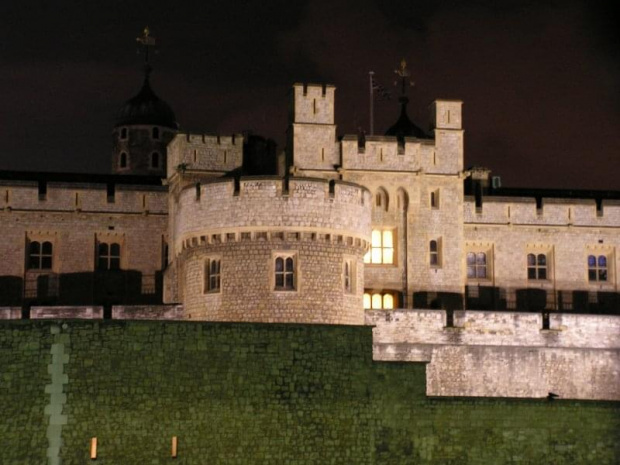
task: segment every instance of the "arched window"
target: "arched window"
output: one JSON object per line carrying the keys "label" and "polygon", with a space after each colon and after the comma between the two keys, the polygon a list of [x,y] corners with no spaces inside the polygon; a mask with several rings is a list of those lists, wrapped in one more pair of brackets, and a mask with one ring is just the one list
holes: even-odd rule
{"label": "arched window", "polygon": [[124,140],[127,139],[127,133],[128,135],[127,128],[123,127],[120,132],[120,139]]}
{"label": "arched window", "polygon": [[160,164],[160,154],[157,152],[152,152],[151,155],[151,162],[150,164],[151,168],[159,168]]}
{"label": "arched window", "polygon": [[386,211],[388,210],[388,204],[389,200],[387,192],[382,188],[379,188],[376,193],[375,198],[375,204],[377,208],[378,209]]}
{"label": "arched window", "polygon": [[42,242],[34,241],[29,244],[28,269],[37,270],[49,270],[52,268],[53,246],[51,242],[47,241]]}
{"label": "arched window", "polygon": [[400,211],[407,211],[408,205],[408,196],[405,190],[401,188],[399,188],[397,192],[397,209]]}
{"label": "arched window", "polygon": [[126,168],[128,165],[128,157],[126,153],[125,152],[121,152],[119,159],[119,167],[122,168]]}
{"label": "arched window", "polygon": [[528,280],[547,280],[547,258],[545,254],[535,254],[531,253],[527,255],[527,266]]}
{"label": "arched window", "polygon": [[275,290],[294,290],[296,285],[295,272],[295,261],[293,256],[276,256],[274,265],[275,275]]}
{"label": "arched window", "polygon": [[487,257],[486,253],[482,252],[469,252],[466,257],[467,267],[467,278],[472,279],[487,279]]}
{"label": "arched window", "polygon": [[380,293],[364,293],[363,298],[363,303],[364,309],[391,309],[395,308],[395,304],[396,300],[394,294],[388,292],[386,293]]}
{"label": "arched window", "polygon": [[588,280],[592,282],[604,282],[608,281],[608,275],[607,256],[603,255],[589,255],[587,260],[588,264]]}
{"label": "arched window", "polygon": [[157,140],[160,138],[160,131],[158,127],[153,127],[152,130],[152,139]]}
{"label": "arched window", "polygon": [[116,243],[108,243],[102,242],[98,244],[98,248],[97,250],[98,254],[97,269],[100,270],[120,270],[120,259],[121,251],[120,244]]}

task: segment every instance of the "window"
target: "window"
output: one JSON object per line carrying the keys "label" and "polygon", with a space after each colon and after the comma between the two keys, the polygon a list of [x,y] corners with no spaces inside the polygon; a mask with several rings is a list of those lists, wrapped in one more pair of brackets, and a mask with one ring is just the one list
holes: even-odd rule
{"label": "window", "polygon": [[345,293],[355,293],[355,263],[353,259],[345,259],[343,266],[343,285]]}
{"label": "window", "polygon": [[429,241],[429,259],[431,267],[441,267],[440,245],[440,241],[434,240]]}
{"label": "window", "polygon": [[375,196],[375,204],[377,208],[378,209],[386,211],[388,210],[388,203],[389,199],[387,193],[384,189],[380,188],[379,188]]}
{"label": "window", "polygon": [[488,271],[487,254],[484,252],[469,252],[466,257],[467,267],[467,279],[487,279],[488,275]]}
{"label": "window", "polygon": [[51,242],[47,241],[42,242],[34,241],[29,243],[28,269],[34,270],[51,270],[52,266],[53,246]]}
{"label": "window", "polygon": [[209,259],[205,261],[204,276],[205,277],[204,284],[204,292],[219,292],[221,287],[221,259]]}
{"label": "window", "polygon": [[393,294],[389,293],[364,293],[363,297],[363,301],[364,309],[393,309],[395,306],[395,298]]}
{"label": "window", "polygon": [[527,268],[528,280],[547,280],[547,256],[544,254],[535,254],[531,253],[527,255]]}
{"label": "window", "polygon": [[295,290],[296,283],[295,276],[295,256],[276,256],[274,264],[275,286],[275,290]]}
{"label": "window", "polygon": [[160,138],[160,131],[158,127],[153,127],[152,130],[152,139],[154,139],[156,140]]}
{"label": "window", "polygon": [[161,155],[157,152],[153,152],[152,154],[151,152],[151,162],[150,164],[151,168],[159,168],[159,167],[160,161],[159,163],[160,158],[159,155]]}
{"label": "window", "polygon": [[121,128],[120,135],[120,139],[124,140],[127,139],[127,128]]}
{"label": "window", "polygon": [[119,159],[119,167],[122,168],[126,168],[128,165],[128,158],[126,153],[125,152],[121,152]]}
{"label": "window", "polygon": [[394,264],[394,245],[393,237],[394,235],[392,230],[373,230],[371,238],[371,248],[364,258],[364,263],[377,264]]}
{"label": "window", "polygon": [[430,203],[430,207],[434,209],[438,209],[439,207],[439,203],[440,199],[439,194],[439,188],[435,190],[430,192],[430,197],[429,201]]}
{"label": "window", "polygon": [[587,261],[588,265],[588,280],[591,282],[608,282],[608,274],[607,255],[588,255]]}
{"label": "window", "polygon": [[102,271],[111,270],[120,270],[120,258],[121,248],[119,243],[107,243],[103,242],[98,244],[97,254],[98,256],[97,265],[97,269]]}

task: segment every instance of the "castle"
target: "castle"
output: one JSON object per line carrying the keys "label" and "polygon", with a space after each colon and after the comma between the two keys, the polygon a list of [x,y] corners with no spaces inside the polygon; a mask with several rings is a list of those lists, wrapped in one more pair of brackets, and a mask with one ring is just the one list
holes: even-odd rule
{"label": "castle", "polygon": [[[408,98],[402,90],[399,119],[384,135],[336,135],[334,85],[293,84],[285,151],[277,154],[273,141],[241,134],[225,136],[181,132],[172,108],[152,91],[148,61],[143,86],[119,111],[113,131],[112,175],[0,171],[3,235],[0,245],[0,364],[0,399],[6,401],[5,412],[27,426],[13,437],[9,421],[0,420],[0,434],[31,445],[28,460],[40,459],[44,447],[48,463],[80,463],[87,458],[83,442],[92,436],[90,458],[97,458],[97,437],[101,438],[101,455],[125,463],[140,463],[161,447],[148,442],[172,433],[175,459],[178,433],[191,463],[203,463],[205,455],[230,463],[283,463],[300,457],[315,463],[387,463],[443,463],[544,463],[615,463],[617,419],[612,401],[620,400],[619,304],[620,192],[504,189],[487,168],[464,168],[462,101],[436,100],[430,107],[430,126],[422,130],[407,117]],[[272,444],[263,438],[274,424],[277,431],[304,431]],[[23,463],[26,452],[9,448],[0,454],[5,463]],[[550,439],[521,459],[522,449],[542,437]],[[590,404],[548,403],[556,398],[596,401]],[[544,404],[530,404],[496,398],[543,399]],[[44,410],[48,427],[43,435],[38,415]],[[531,423],[542,410],[541,424]],[[437,440],[445,429],[452,437]],[[404,61],[399,75],[408,76]]]}

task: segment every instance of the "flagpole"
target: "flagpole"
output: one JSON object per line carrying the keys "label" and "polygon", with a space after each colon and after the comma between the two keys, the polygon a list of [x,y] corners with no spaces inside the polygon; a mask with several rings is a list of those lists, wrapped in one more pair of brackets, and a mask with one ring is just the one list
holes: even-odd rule
{"label": "flagpole", "polygon": [[374,109],[373,82],[373,78],[374,72],[370,70],[369,75],[369,84],[370,90],[369,88],[370,108],[370,135],[374,135]]}

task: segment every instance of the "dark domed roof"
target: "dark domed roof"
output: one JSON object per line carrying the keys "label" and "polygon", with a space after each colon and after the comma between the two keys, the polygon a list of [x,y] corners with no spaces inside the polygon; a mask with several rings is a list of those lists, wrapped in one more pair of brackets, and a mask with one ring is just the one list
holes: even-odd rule
{"label": "dark domed roof", "polygon": [[385,135],[392,136],[396,136],[399,140],[403,140],[404,137],[429,138],[429,136],[421,129],[414,124],[409,118],[407,114],[406,107],[408,100],[406,97],[401,97],[399,100],[401,104],[401,113],[397,122],[386,131]]}
{"label": "dark domed roof", "polygon": [[118,113],[116,120],[115,127],[130,125],[158,125],[174,129],[178,129],[178,125],[174,113],[169,105],[165,102],[157,97],[155,93],[151,89],[148,77],[147,76],[139,93],[125,103]]}

